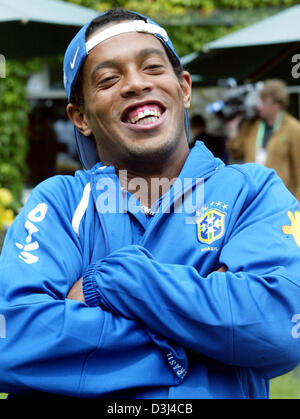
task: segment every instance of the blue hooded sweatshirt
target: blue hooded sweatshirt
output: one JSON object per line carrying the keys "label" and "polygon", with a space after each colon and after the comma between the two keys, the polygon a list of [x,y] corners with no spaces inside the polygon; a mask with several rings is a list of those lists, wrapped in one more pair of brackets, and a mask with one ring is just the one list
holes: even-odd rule
{"label": "blue hooded sweatshirt", "polygon": [[[72,397],[93,398],[268,398],[269,379],[293,369],[300,361],[300,343],[297,319],[300,312],[300,209],[298,203],[273,171],[254,164],[224,166],[199,141],[190,153],[176,182],[152,207],[153,215],[145,215],[137,199],[121,188],[114,168],[98,164],[88,171],[79,171],[73,176],[55,176],[36,187],[7,234],[0,260],[0,391],[14,394],[40,392]],[[66,298],[71,286],[82,276],[85,303]],[[223,264],[229,269],[225,272],[217,271]]]}

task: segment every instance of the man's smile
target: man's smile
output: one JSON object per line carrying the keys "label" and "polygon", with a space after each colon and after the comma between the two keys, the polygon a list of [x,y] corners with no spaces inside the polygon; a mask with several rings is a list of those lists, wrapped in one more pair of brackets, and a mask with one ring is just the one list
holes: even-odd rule
{"label": "man's smile", "polygon": [[131,105],[125,109],[125,110],[122,114],[122,120],[125,124],[131,128],[138,129],[152,129],[158,127],[163,122],[165,118],[164,116],[166,109],[160,102],[150,102],[145,103],[145,102],[137,104]]}
{"label": "man's smile", "polygon": [[142,117],[145,113],[139,113],[138,120],[135,122],[131,122],[126,121],[124,124],[129,128],[136,131],[147,131],[160,127],[166,119],[167,115],[167,111],[163,112],[163,114],[151,116],[148,116],[146,111],[146,116]]}

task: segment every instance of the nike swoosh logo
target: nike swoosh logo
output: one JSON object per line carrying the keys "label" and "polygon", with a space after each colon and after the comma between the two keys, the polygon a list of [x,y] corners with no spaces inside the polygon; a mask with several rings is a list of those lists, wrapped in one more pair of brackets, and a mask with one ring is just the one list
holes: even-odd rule
{"label": "nike swoosh logo", "polygon": [[70,66],[72,70],[74,69],[77,56],[79,50],[79,46],[76,51],[75,55],[72,62],[70,62]]}

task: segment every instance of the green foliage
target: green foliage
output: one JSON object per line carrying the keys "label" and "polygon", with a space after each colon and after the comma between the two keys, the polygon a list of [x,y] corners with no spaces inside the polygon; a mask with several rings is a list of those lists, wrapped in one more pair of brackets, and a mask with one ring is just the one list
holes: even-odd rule
{"label": "green foliage", "polygon": [[[142,0],[64,0],[80,5],[96,9],[101,12],[109,9],[112,7],[121,7],[139,12],[153,18],[159,22],[162,20],[173,42],[175,49],[180,56],[186,55],[192,52],[200,50],[203,44],[218,38],[240,28],[240,26],[210,25],[204,26],[184,24],[171,25],[165,24],[171,16],[176,16],[184,18],[189,14],[195,17],[203,18],[212,16],[219,9],[222,16],[222,11],[230,11],[268,8],[269,7],[278,7],[291,6],[299,3],[297,0]],[[254,23],[246,20],[243,24]],[[259,20],[259,13],[257,17]]]}
{"label": "green foliage", "polygon": [[106,10],[112,7],[122,7],[141,12],[147,10],[150,15],[158,12],[162,13],[166,12],[170,14],[183,13],[188,9],[190,9],[204,12],[209,12],[215,9],[233,9],[237,8],[241,9],[245,8],[249,9],[265,7],[290,6],[298,4],[298,0],[143,0],[142,2],[138,0],[64,0],[76,4],[100,10]]}
{"label": "green foliage", "polygon": [[284,375],[271,380],[270,389],[270,399],[300,399],[300,366],[291,372]]}
{"label": "green foliage", "polygon": [[40,68],[37,59],[27,63],[14,61],[6,62],[6,78],[0,79],[0,188],[7,188],[12,192],[14,199],[12,207],[16,212],[21,202],[21,195],[26,174],[26,168],[25,161],[27,149],[26,129],[28,120],[27,117],[29,110],[29,105],[26,99],[26,93],[25,91],[27,79],[31,73]]}
{"label": "green foliage", "polygon": [[165,30],[166,29],[171,39],[175,49],[177,53],[181,57],[195,51],[199,51],[205,43],[209,42],[215,39],[226,35],[230,32],[237,29],[236,27],[230,28],[210,26],[205,28],[201,27],[193,26],[182,28],[165,26]]}

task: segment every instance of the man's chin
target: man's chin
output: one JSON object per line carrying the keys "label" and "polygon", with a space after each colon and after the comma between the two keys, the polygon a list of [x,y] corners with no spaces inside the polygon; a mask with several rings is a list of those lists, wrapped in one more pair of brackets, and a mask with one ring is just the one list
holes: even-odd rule
{"label": "man's chin", "polygon": [[177,142],[173,140],[165,141],[163,143],[159,143],[155,142],[151,143],[151,139],[147,140],[148,141],[140,144],[134,144],[128,148],[128,157],[130,161],[136,164],[152,163],[153,165],[163,163],[172,155],[175,150],[177,146]]}

